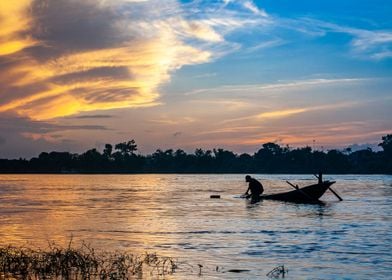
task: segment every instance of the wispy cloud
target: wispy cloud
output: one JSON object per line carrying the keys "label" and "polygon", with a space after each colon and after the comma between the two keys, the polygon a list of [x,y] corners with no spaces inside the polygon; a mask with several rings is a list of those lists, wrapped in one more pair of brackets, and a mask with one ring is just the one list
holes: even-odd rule
{"label": "wispy cloud", "polygon": [[207,106],[209,106],[217,108],[222,107],[227,111],[237,111],[242,110],[247,108],[251,105],[249,101],[238,100],[234,99],[230,100],[226,99],[218,99],[211,98],[207,99],[193,100],[188,101],[198,107],[201,106],[204,108]]}
{"label": "wispy cloud", "polygon": [[267,84],[236,85],[222,86],[218,87],[210,88],[199,89],[184,93],[186,95],[202,94],[215,93],[239,92],[256,91],[260,92],[265,91],[271,91],[293,89],[299,89],[303,88],[321,86],[339,84],[359,83],[365,81],[370,80],[366,78],[341,78],[339,79],[316,79],[302,80],[282,82]]}
{"label": "wispy cloud", "polygon": [[298,114],[306,112],[310,110],[309,108],[300,108],[296,109],[287,109],[275,111],[267,112],[262,113],[257,115],[256,118],[264,119],[273,118],[281,118],[288,117],[292,115]]}
{"label": "wispy cloud", "polygon": [[347,32],[353,34],[354,38],[351,43],[354,53],[363,57],[366,58],[378,60],[386,59],[392,57],[392,31],[374,31],[355,29],[352,30],[348,29]]}
{"label": "wispy cloud", "polygon": [[0,2],[0,22],[1,26],[0,31],[0,58],[7,55],[11,55],[20,51],[28,47],[34,46],[37,42],[32,36],[23,33],[27,31],[31,23],[32,19],[28,12],[30,0],[11,1],[6,0]]}
{"label": "wispy cloud", "polygon": [[262,9],[256,6],[254,2],[253,4],[253,1],[244,1],[243,3],[244,7],[248,9],[255,14],[264,17],[268,17],[268,14]]}
{"label": "wispy cloud", "polygon": [[[370,29],[359,28],[323,21],[312,18],[298,18],[300,19],[291,20],[281,19],[285,26],[294,30],[305,33],[312,36],[324,36],[329,33],[342,33],[351,36],[351,41],[348,43],[351,48],[352,54],[361,58],[372,60],[380,60],[390,58],[392,50],[392,30]],[[276,22],[280,22],[278,18]],[[289,25],[285,22],[291,23]]]}
{"label": "wispy cloud", "polygon": [[207,73],[196,75],[192,78],[199,79],[205,78],[216,77],[217,75],[217,73],[215,72],[210,72],[212,73]]}
{"label": "wispy cloud", "polygon": [[276,39],[267,40],[255,45],[248,47],[244,50],[246,53],[250,53],[264,49],[276,47],[286,44],[286,41],[280,38],[274,38]]}
{"label": "wispy cloud", "polygon": [[57,150],[73,150],[80,147],[76,140],[72,136],[68,138],[69,135],[84,133],[90,135],[93,133],[113,133],[112,129],[105,125],[94,123],[83,124],[79,123],[75,124],[68,120],[44,121],[32,120],[26,117],[16,116],[15,114],[5,113],[0,116],[0,139],[4,139],[3,147],[0,150],[0,157],[6,156],[11,157],[24,155],[25,156],[36,156],[39,152]]}
{"label": "wispy cloud", "polygon": [[385,123],[377,121],[349,121],[345,122],[316,123],[304,125],[291,125],[283,130],[279,126],[277,127],[272,123],[267,123],[263,125],[226,128],[215,129],[201,132],[197,135],[201,137],[192,144],[212,147],[225,143],[226,147],[242,152],[247,151],[252,153],[258,150],[263,143],[274,142],[283,145],[289,145],[293,147],[306,146],[310,146],[316,149],[344,148],[351,144],[366,141],[370,142],[388,133],[388,130],[383,129]]}
{"label": "wispy cloud", "polygon": [[85,115],[75,116],[71,118],[80,119],[110,119],[115,117],[113,115],[97,114],[95,115]]}
{"label": "wispy cloud", "polygon": [[224,6],[233,5],[241,6],[242,7],[250,11],[254,14],[258,16],[264,17],[268,17],[268,15],[265,10],[257,6],[253,1],[249,0],[223,0]]}
{"label": "wispy cloud", "polygon": [[255,118],[259,119],[280,118],[284,118],[289,117],[293,115],[310,112],[326,110],[337,110],[346,108],[350,108],[363,105],[365,103],[362,101],[349,101],[351,102],[346,102],[336,103],[321,105],[316,105],[308,107],[284,109],[275,111],[266,112],[256,115]]}
{"label": "wispy cloud", "polygon": [[205,131],[197,133],[197,135],[202,135],[221,134],[228,134],[232,135],[236,133],[243,135],[245,131],[246,132],[253,132],[261,129],[263,127],[259,125],[257,126],[237,126],[232,127],[222,128],[215,129],[211,131]]}
{"label": "wispy cloud", "polygon": [[195,118],[189,117],[176,118],[162,117],[163,118],[149,120],[149,122],[158,124],[163,125],[174,125],[187,124],[195,122],[196,120]]}
{"label": "wispy cloud", "polygon": [[[154,106],[158,104],[159,86],[169,81],[173,72],[183,66],[209,62],[240,48],[239,43],[226,41],[225,36],[235,30],[251,25],[259,25],[266,21],[266,14],[250,1],[232,4],[221,2],[214,5],[203,5],[197,1],[186,4],[173,0],[162,2],[157,0],[145,1],[118,0],[114,1],[87,1],[64,0],[53,1],[35,0],[23,0],[19,1],[3,0],[0,7],[1,26],[0,37],[0,70],[5,74],[0,79],[3,85],[1,92],[0,113],[10,111],[35,119],[49,119],[84,112],[120,108]],[[243,8],[238,10],[238,5]]]}
{"label": "wispy cloud", "polygon": [[372,58],[376,60],[381,60],[389,58],[392,58],[392,50],[388,50],[386,51],[382,51],[372,54],[371,57]]}
{"label": "wispy cloud", "polygon": [[0,119],[0,126],[3,131],[7,131],[9,133],[18,132],[41,133],[43,134],[48,133],[63,131],[76,130],[111,130],[103,125],[70,125],[62,124],[55,122],[40,121],[36,121],[23,117],[19,117],[12,115],[3,115]]}
{"label": "wispy cloud", "polygon": [[[343,148],[359,141],[371,141],[376,137],[381,138],[381,136],[387,134],[389,130],[381,129],[374,129],[375,123],[346,122],[342,123],[334,123],[326,125],[310,126],[305,126],[291,127],[284,132],[275,130],[270,128],[262,133],[254,134],[246,139],[239,139],[242,145],[246,145],[253,146],[268,142],[280,142],[280,144],[288,144],[292,146],[312,146],[316,149]],[[341,126],[346,128],[343,130],[336,130]],[[339,138],[339,143],[335,142]]]}
{"label": "wispy cloud", "polygon": [[222,121],[222,124],[233,123],[247,121],[251,121],[259,123],[261,121],[271,119],[278,119],[292,117],[290,116],[306,113],[318,111],[329,110],[339,110],[345,108],[351,108],[357,106],[363,105],[363,102],[355,101],[349,102],[334,103],[322,105],[315,105],[307,107],[295,108],[284,108],[278,109],[271,111],[266,111],[261,113],[255,114],[250,115],[237,118],[229,119]]}

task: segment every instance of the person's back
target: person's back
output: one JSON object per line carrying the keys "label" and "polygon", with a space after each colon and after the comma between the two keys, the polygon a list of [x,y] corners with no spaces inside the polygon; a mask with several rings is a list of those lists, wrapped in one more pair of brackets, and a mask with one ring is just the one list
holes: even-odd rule
{"label": "person's back", "polygon": [[257,180],[253,178],[250,178],[249,185],[250,190],[253,197],[258,197],[262,194],[264,190],[262,184]]}

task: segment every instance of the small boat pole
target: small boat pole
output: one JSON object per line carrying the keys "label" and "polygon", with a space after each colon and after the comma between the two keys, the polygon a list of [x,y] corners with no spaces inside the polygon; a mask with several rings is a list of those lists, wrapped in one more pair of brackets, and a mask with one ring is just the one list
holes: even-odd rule
{"label": "small boat pole", "polygon": [[[343,199],[330,187],[327,188],[341,201],[343,201]],[[322,174],[320,171],[319,175],[313,174],[319,181],[319,185],[320,184],[323,182],[322,179]]]}
{"label": "small boat pole", "polygon": [[343,201],[343,199],[330,187],[328,187],[331,192],[341,201]]}

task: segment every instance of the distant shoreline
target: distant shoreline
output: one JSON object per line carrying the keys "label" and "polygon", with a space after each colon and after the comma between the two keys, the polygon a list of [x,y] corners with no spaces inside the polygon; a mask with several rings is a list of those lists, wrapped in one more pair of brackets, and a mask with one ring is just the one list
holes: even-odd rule
{"label": "distant shoreline", "polygon": [[[301,173],[286,173],[274,172],[270,173],[238,172],[138,172],[134,173],[130,172],[112,172],[108,173],[102,172],[76,172],[72,173],[68,172],[61,173],[63,172],[9,172],[5,173],[0,171],[0,175],[226,175],[224,174],[231,175],[244,175],[248,174],[265,175],[313,175],[313,173],[309,173],[305,172]],[[368,175],[370,176],[375,175],[388,176],[392,176],[392,173],[324,173],[328,176],[341,175],[359,175],[364,176]]]}
{"label": "distant shoreline", "polygon": [[134,140],[113,145],[107,143],[102,153],[96,149],[91,149],[81,154],[65,152],[42,152],[39,156],[28,159],[0,159],[0,174],[23,174],[242,174],[246,173],[255,174],[313,174],[321,172],[328,174],[392,174],[392,133],[382,137],[382,141],[379,145],[383,151],[374,151],[369,148],[363,150],[353,151],[349,148],[342,150],[335,149],[326,151],[314,150],[310,147],[294,148],[287,146],[281,146],[275,143],[266,143],[252,155],[247,153],[239,154],[220,148],[210,150],[196,149],[192,155],[180,149],[157,150],[153,154],[147,155],[136,154],[137,146]]}

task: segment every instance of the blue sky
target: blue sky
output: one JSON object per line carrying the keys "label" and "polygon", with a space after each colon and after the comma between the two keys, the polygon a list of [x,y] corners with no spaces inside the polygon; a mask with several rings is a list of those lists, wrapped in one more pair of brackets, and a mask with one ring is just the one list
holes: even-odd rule
{"label": "blue sky", "polygon": [[296,147],[316,144],[317,149],[343,148],[353,144],[377,146],[382,136],[392,132],[391,95],[392,78],[392,3],[387,1],[308,1],[270,0],[266,1],[232,0],[213,1],[103,0],[61,0],[42,5],[42,0],[22,0],[16,4],[10,0],[0,3],[0,60],[2,89],[0,93],[0,129],[7,132],[0,133],[0,157],[33,156],[44,150],[63,150],[79,152],[94,147],[101,149],[105,143],[116,143],[135,138],[142,153],[149,153],[158,148],[180,148],[191,151],[199,147],[207,149],[221,147],[240,152],[255,152],[264,143],[270,141]]}
{"label": "blue sky", "polygon": [[[227,70],[227,63],[231,64],[234,69],[243,67],[261,73],[264,69],[263,78],[267,81],[282,78],[328,73],[335,75],[389,76],[391,68],[391,45],[390,38],[384,43],[369,45],[368,49],[361,50],[353,45],[361,34],[367,32],[375,34],[385,32],[390,36],[392,21],[390,15],[392,11],[392,4],[387,1],[290,1],[254,1],[255,5],[266,12],[271,22],[265,26],[255,25],[246,26],[228,35],[226,40],[240,43],[242,47],[235,55],[227,56],[214,64],[203,65],[202,70],[212,69]],[[372,57],[384,52],[386,57]],[[371,34],[363,34],[365,42],[367,36],[371,38]],[[247,75],[241,75],[240,79],[247,79]],[[250,80],[261,79],[250,76]],[[271,69],[275,76],[268,74]]]}

